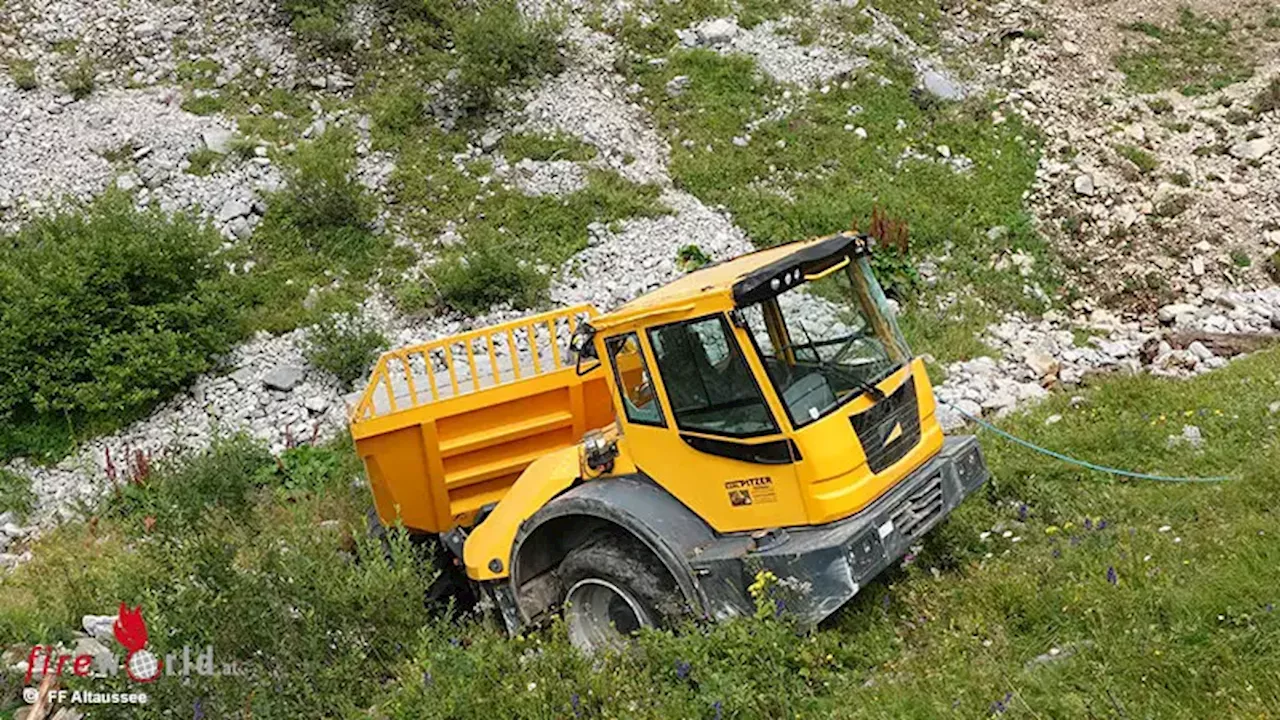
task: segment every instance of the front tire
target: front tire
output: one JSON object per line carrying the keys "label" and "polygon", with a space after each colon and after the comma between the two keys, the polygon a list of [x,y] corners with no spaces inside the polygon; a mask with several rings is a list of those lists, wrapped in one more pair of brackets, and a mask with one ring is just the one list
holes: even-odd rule
{"label": "front tire", "polygon": [[667,627],[680,611],[679,593],[670,575],[650,550],[634,537],[608,532],[596,534],[567,554],[558,571],[561,584],[566,589],[563,601],[563,612],[571,643],[587,654],[624,645],[630,637],[643,628]]}

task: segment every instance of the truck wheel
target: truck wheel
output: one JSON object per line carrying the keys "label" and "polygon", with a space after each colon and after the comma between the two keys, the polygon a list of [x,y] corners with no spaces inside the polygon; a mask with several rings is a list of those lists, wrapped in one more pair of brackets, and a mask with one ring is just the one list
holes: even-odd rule
{"label": "truck wheel", "polygon": [[589,654],[604,648],[615,648],[624,644],[629,636],[644,627],[662,627],[679,612],[680,602],[673,580],[651,551],[636,539],[613,533],[601,533],[592,536],[585,543],[569,552],[561,564],[558,574],[565,591],[563,610],[571,644]]}

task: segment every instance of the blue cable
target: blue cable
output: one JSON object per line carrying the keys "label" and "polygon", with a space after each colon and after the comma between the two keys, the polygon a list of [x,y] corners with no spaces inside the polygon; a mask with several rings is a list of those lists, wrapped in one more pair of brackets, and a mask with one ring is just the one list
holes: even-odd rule
{"label": "blue cable", "polygon": [[1178,483],[1211,483],[1231,480],[1232,476],[1194,477],[1177,477],[1140,473],[1100,465],[1077,459],[1037,445],[1017,437],[989,423],[962,410],[949,402],[939,399],[938,402],[946,405],[963,417],[985,429],[1026,448],[1064,462],[1097,471],[1114,475],[1154,481]]}

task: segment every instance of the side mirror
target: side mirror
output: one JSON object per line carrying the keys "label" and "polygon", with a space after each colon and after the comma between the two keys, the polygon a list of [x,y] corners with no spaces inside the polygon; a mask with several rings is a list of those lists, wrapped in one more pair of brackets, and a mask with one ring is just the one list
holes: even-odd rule
{"label": "side mirror", "polygon": [[[595,330],[587,321],[582,321],[575,330],[569,342],[569,348],[576,356],[575,370],[579,376],[584,375],[601,365],[594,343]],[[584,359],[596,361],[584,368]]]}

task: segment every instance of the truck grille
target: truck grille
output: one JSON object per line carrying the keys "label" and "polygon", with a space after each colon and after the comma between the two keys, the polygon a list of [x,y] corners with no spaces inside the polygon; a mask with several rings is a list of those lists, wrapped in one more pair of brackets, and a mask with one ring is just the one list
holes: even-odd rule
{"label": "truck grille", "polygon": [[943,504],[942,477],[940,473],[936,473],[925,486],[894,508],[891,514],[893,525],[904,538],[914,538],[928,528],[932,520],[942,512]]}
{"label": "truck grille", "polygon": [[918,444],[921,434],[914,378],[911,377],[892,393],[865,411],[849,418],[873,473],[879,473],[899,460]]}

